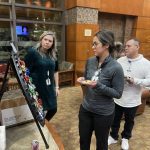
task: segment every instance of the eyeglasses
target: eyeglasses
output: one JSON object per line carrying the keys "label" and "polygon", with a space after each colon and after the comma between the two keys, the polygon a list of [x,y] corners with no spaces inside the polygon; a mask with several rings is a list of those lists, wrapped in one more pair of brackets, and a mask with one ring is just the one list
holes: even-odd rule
{"label": "eyeglasses", "polygon": [[92,45],[92,47],[97,48],[97,46],[101,43],[99,42],[93,42]]}

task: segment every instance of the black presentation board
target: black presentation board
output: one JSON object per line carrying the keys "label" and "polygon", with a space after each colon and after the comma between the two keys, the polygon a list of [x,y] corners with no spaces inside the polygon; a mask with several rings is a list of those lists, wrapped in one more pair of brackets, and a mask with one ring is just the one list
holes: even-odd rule
{"label": "black presentation board", "polygon": [[[27,68],[23,65],[21,65],[21,61],[22,62],[19,57],[18,52],[15,47],[13,43],[11,43],[9,44],[13,47],[12,48],[10,59],[7,64],[7,68],[4,77],[3,82],[0,93],[0,101],[1,101],[3,94],[5,90],[7,80],[6,82],[6,80],[10,64],[11,66],[13,71],[16,76],[18,82],[23,94],[30,109],[36,124],[42,137],[45,144],[46,148],[49,148],[49,145],[48,145],[44,135],[40,127],[45,125],[45,121],[44,112],[42,110],[42,106],[38,100],[38,92],[37,94],[36,89],[29,77],[30,76],[26,75]],[[24,80],[27,78],[28,78],[28,80]]]}

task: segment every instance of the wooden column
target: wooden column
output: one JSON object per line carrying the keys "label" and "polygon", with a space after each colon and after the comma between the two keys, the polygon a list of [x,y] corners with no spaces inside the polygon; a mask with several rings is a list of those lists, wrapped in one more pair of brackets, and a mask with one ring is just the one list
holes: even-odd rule
{"label": "wooden column", "polygon": [[[85,63],[88,58],[93,55],[92,44],[93,35],[99,30],[99,26],[98,25],[84,24],[70,24],[72,25],[68,25],[66,29],[67,35],[67,40],[66,38],[67,44],[66,42],[67,49],[67,53],[66,51],[67,57],[67,61],[73,62],[75,65],[75,71],[83,71],[85,66]],[[91,32],[91,36],[85,36],[86,33],[87,35],[87,32]]]}
{"label": "wooden column", "polygon": [[140,51],[146,58],[150,60],[150,0],[144,0],[143,10],[139,17],[138,18],[136,24],[136,28],[135,35],[141,42],[141,46]]}
{"label": "wooden column", "polygon": [[86,60],[91,56],[93,55],[92,44],[93,36],[98,30],[99,32],[98,17],[98,9],[100,6],[100,0],[92,0],[94,1],[88,0],[66,0],[66,7],[67,17],[68,21],[66,27],[66,57],[67,61],[74,63],[75,70],[75,74],[76,76],[76,72],[84,72],[85,64]]}

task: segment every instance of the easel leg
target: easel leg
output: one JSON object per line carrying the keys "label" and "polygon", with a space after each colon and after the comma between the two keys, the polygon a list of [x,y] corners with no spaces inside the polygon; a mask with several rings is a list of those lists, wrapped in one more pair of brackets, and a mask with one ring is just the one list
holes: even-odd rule
{"label": "easel leg", "polygon": [[10,60],[8,60],[7,65],[7,66],[4,77],[2,85],[0,92],[0,103],[2,98],[2,97],[5,91],[8,79],[7,81],[7,78],[8,72],[10,65]]}
{"label": "easel leg", "polygon": [[34,119],[36,123],[40,133],[42,137],[45,144],[46,149],[50,148],[49,147],[49,146],[46,140],[42,130],[37,120],[38,119]]}

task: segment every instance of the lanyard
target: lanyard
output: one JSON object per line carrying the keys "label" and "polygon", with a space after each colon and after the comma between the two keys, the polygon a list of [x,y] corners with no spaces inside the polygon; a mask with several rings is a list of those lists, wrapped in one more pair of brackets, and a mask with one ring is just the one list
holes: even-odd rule
{"label": "lanyard", "polygon": [[101,64],[95,72],[91,79],[93,81],[97,81],[99,77],[99,73],[100,74],[102,69],[101,66]]}
{"label": "lanyard", "polygon": [[48,79],[47,77],[46,81],[46,85],[51,85],[51,81],[49,75],[49,69],[47,72]]}

